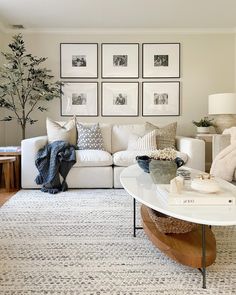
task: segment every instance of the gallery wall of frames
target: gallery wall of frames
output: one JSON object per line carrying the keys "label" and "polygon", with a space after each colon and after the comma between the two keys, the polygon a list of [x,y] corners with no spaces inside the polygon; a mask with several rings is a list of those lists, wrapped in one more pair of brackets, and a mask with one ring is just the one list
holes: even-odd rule
{"label": "gallery wall of frames", "polygon": [[[141,116],[145,117],[158,116],[180,116],[180,110],[180,64],[180,43],[102,43],[99,50],[99,43],[60,43],[60,76],[63,82],[61,100],[61,116],[99,116],[99,114],[104,117],[128,117],[139,116],[139,103],[141,100]],[[100,65],[99,63],[98,52],[101,52]]]}

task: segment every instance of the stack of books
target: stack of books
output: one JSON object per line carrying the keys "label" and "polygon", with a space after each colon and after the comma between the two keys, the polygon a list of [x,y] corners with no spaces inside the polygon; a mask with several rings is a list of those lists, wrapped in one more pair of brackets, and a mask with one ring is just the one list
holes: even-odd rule
{"label": "stack of books", "polygon": [[21,151],[21,147],[19,146],[7,146],[5,147],[0,147],[0,152],[20,152]]}
{"label": "stack of books", "polygon": [[186,187],[185,188],[180,194],[174,193],[170,193],[170,185],[168,184],[157,184],[156,187],[157,195],[164,204],[169,205],[185,205],[189,206],[196,205],[196,206],[203,205],[235,205],[235,198],[232,193],[229,189],[225,188],[220,191],[216,193],[206,194],[208,193],[202,193],[191,189],[190,185]]}

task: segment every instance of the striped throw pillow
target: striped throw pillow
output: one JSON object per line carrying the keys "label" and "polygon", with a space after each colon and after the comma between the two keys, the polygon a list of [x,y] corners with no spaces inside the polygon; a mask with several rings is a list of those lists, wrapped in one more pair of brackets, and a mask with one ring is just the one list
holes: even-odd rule
{"label": "striped throw pillow", "polygon": [[138,136],[140,135],[134,134],[130,135],[128,143],[128,147],[127,150],[132,151],[141,151],[156,150],[157,146],[156,145],[156,130],[154,130],[148,133],[143,136]]}

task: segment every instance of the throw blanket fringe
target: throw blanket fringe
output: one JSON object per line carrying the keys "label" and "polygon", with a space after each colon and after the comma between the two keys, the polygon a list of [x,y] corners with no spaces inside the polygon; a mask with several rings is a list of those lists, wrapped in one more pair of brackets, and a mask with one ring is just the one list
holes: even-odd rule
{"label": "throw blanket fringe", "polygon": [[43,177],[40,175],[38,175],[35,180],[36,184],[38,184],[38,185],[43,183]]}
{"label": "throw blanket fringe", "polygon": [[[35,182],[42,185],[41,191],[50,193],[55,194],[61,191],[65,191],[69,188],[66,182],[66,177],[72,167],[76,162],[75,147],[70,145],[68,142],[62,141],[56,141],[52,143],[45,146],[38,151],[36,159],[35,164],[40,174],[36,177]],[[60,181],[60,174],[63,179],[62,184]]]}

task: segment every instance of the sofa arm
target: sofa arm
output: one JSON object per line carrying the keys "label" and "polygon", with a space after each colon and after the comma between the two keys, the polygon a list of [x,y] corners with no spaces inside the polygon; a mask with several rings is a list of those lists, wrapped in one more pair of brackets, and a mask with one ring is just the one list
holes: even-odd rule
{"label": "sofa arm", "polygon": [[186,153],[188,156],[188,160],[186,164],[187,167],[203,171],[205,171],[205,143],[203,140],[187,137],[177,136],[176,139],[177,150],[181,152]]}
{"label": "sofa arm", "polygon": [[37,187],[36,182],[35,184],[34,180],[38,174],[37,167],[36,169],[35,163],[36,155],[39,149],[46,145],[48,141],[48,140],[47,136],[39,136],[41,137],[36,137],[23,140],[21,143],[21,182],[22,188],[33,188]]}
{"label": "sofa arm", "polygon": [[224,149],[229,145],[230,145],[230,138],[231,138],[230,134],[217,134],[212,137],[212,159],[214,160],[218,153]]}

